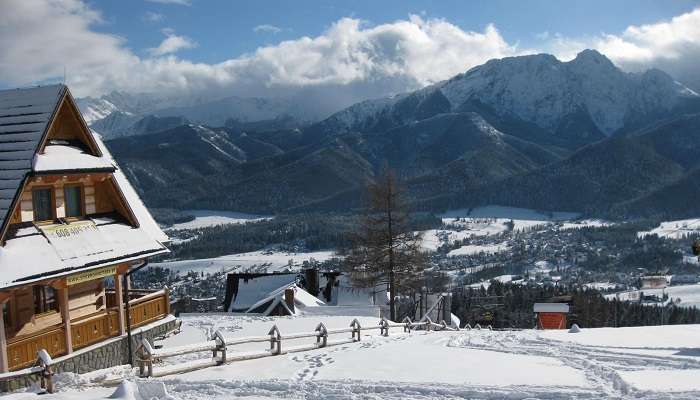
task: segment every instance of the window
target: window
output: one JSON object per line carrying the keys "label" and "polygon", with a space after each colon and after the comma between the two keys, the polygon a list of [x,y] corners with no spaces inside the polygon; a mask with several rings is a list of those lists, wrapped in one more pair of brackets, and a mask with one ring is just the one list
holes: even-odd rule
{"label": "window", "polygon": [[52,188],[42,188],[40,189],[34,189],[32,195],[34,218],[35,221],[46,221],[54,219],[53,214],[54,209]]}
{"label": "window", "polygon": [[82,190],[80,186],[65,186],[64,189],[65,213],[65,217],[79,217],[83,215],[82,206]]}
{"label": "window", "polygon": [[34,296],[35,314],[40,314],[45,313],[51,311],[58,311],[58,304],[57,299],[56,292],[54,288],[50,286],[34,286]]}

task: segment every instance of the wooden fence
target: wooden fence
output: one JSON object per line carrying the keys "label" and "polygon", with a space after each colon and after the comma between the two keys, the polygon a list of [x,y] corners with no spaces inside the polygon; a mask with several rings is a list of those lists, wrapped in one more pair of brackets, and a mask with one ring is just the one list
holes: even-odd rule
{"label": "wooden fence", "polygon": [[[313,332],[282,334],[277,325],[273,325],[267,335],[235,338],[227,338],[219,329],[210,337],[208,341],[164,349],[156,349],[147,339],[143,339],[137,350],[140,377],[162,376],[190,371],[231,362],[255,359],[311,350],[361,341],[361,335],[363,331],[379,330],[381,336],[389,336],[389,328],[403,328],[404,332],[420,329],[431,331],[439,331],[443,330],[458,331],[459,329],[448,326],[443,320],[440,324],[432,322],[429,318],[425,321],[419,322],[412,322],[408,317],[401,323],[395,323],[382,318],[377,326],[362,327],[358,320],[354,319],[348,328],[336,329],[327,329],[323,323],[319,323]],[[165,359],[200,352],[212,353],[213,358],[167,366],[154,373],[154,363]],[[227,349],[233,346],[253,343],[269,343],[269,348],[259,351],[240,353],[233,356],[227,353]],[[307,345],[283,346],[284,341],[295,340],[315,337],[315,342]],[[350,333],[352,337],[344,339],[329,340],[329,336]]]}

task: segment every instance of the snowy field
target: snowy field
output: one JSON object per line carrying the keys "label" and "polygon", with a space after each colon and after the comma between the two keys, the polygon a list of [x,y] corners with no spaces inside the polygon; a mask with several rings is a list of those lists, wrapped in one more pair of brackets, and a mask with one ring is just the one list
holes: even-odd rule
{"label": "snowy field", "polygon": [[497,253],[505,251],[508,249],[508,245],[505,241],[501,243],[486,245],[466,245],[454,250],[451,250],[448,254],[448,256],[468,255],[472,255],[482,253]]}
{"label": "snowy field", "polygon": [[670,286],[664,289],[649,289],[624,292],[606,295],[607,298],[611,299],[616,297],[624,301],[639,298],[639,293],[642,292],[646,295],[655,295],[661,297],[664,292],[668,295],[670,299],[680,306],[690,307],[694,306],[700,308],[700,284],[692,284],[686,285]]}
{"label": "snowy field", "polygon": [[[378,336],[378,331],[365,332],[361,341],[306,352],[231,363],[176,375],[140,380],[124,367],[78,376],[65,374],[58,377],[58,394],[40,396],[48,400],[106,399],[115,392],[118,382],[126,380],[131,393],[120,392],[111,398],[132,400],[199,399],[224,399],[241,398],[249,400],[276,399],[598,399],[696,399],[700,394],[700,325],[634,328],[618,328],[584,329],[578,333],[563,331],[507,331],[413,332],[405,335],[400,328],[392,328],[389,337]],[[226,336],[235,337],[266,334],[274,322],[283,333],[312,331],[321,320],[330,328],[346,327],[352,317],[241,317],[214,315],[183,317],[183,332],[162,342],[164,348],[201,341],[211,329],[221,329]],[[266,342],[228,349],[230,354],[267,348]],[[13,400],[38,398],[34,393],[17,393],[6,397]],[[376,324],[377,318],[361,318],[364,327]],[[193,363],[192,357],[182,357],[168,363]],[[300,339],[282,345],[308,344],[310,339]],[[155,365],[155,372],[168,366],[160,363]]]}
{"label": "snowy field", "polygon": [[167,230],[190,230],[222,225],[233,224],[242,224],[251,222],[255,222],[272,219],[272,217],[235,212],[211,210],[185,210],[183,213],[194,216],[194,220],[182,223],[175,224],[167,228]]}
{"label": "snowy field", "polygon": [[211,273],[224,271],[225,272],[237,271],[242,272],[269,272],[282,271],[286,269],[295,270],[299,269],[304,261],[308,261],[312,259],[319,261],[323,261],[334,257],[335,253],[331,251],[323,251],[298,253],[263,251],[255,251],[257,252],[240,253],[213,258],[152,263],[150,265],[165,268],[169,268],[171,271],[185,273],[189,271]]}
{"label": "snowy field", "polygon": [[[422,247],[426,250],[435,251],[442,245],[451,244],[458,240],[491,236],[495,236],[508,232],[511,221],[513,231],[520,232],[530,229],[551,228],[563,230],[587,227],[598,227],[607,226],[612,223],[603,220],[595,219],[577,219],[580,214],[567,212],[542,212],[530,209],[496,206],[487,206],[471,209],[461,209],[445,212],[441,217],[444,228],[422,231],[423,237]],[[507,246],[502,243],[488,246],[478,245],[468,245],[450,252],[452,256],[477,254],[482,251],[486,253],[493,253],[507,250]]]}
{"label": "snowy field", "polygon": [[638,232],[638,237],[643,237],[649,235],[659,235],[657,236],[673,239],[682,239],[686,236],[696,234],[700,234],[700,219],[687,219],[685,220],[680,220],[663,222],[657,227],[649,231]]}

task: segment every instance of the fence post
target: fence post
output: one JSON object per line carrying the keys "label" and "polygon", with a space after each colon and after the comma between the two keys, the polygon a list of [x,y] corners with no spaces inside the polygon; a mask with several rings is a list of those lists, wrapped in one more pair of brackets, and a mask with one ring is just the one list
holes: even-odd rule
{"label": "fence post", "polygon": [[354,319],[349,326],[353,328],[352,335],[352,339],[354,340],[356,335],[357,337],[356,341],[361,341],[361,326],[358,320]]}
{"label": "fence post", "polygon": [[213,339],[216,341],[217,346],[214,352],[214,359],[217,355],[217,351],[221,353],[221,358],[218,364],[226,364],[227,353],[226,342],[221,331],[220,330],[216,330],[213,335]]}
{"label": "fence post", "polygon": [[379,323],[380,327],[380,334],[385,337],[389,335],[389,330],[388,321],[383,317],[380,321]]}
{"label": "fence post", "polygon": [[411,317],[405,317],[403,321],[405,325],[404,326],[404,332],[406,332],[410,333],[412,328],[412,322],[410,318]]}
{"label": "fence post", "polygon": [[320,341],[320,347],[326,347],[327,343],[328,336],[328,332],[327,329],[323,323],[321,321],[315,330],[316,330],[317,334],[316,338],[317,340],[317,345]]}
{"label": "fence post", "polygon": [[49,394],[54,392],[53,380],[52,379],[54,373],[52,369],[53,360],[49,354],[45,349],[42,349],[37,352],[38,359],[37,361],[40,367],[42,367],[41,378],[41,387],[45,389]]}
{"label": "fence post", "polygon": [[273,326],[267,335],[270,335],[270,351],[273,355],[277,355],[281,354],[282,350],[281,343],[282,338],[279,330],[277,326],[273,324]]}
{"label": "fence post", "polygon": [[[137,351],[139,354],[139,375],[142,377],[149,377],[153,375],[153,356],[154,350],[147,338],[142,338],[141,343]],[[145,376],[144,373],[147,367],[147,373]]]}

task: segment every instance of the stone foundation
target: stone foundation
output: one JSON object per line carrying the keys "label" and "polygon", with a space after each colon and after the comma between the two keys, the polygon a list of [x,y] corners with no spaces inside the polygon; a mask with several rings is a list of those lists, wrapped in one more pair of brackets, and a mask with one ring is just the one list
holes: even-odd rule
{"label": "stone foundation", "polygon": [[[105,341],[76,351],[73,354],[54,358],[53,371],[57,373],[70,372],[80,374],[102,369],[128,364],[128,339],[126,335],[112,338]],[[147,338],[152,342],[154,338],[161,336],[176,328],[176,319],[171,315],[161,320],[136,329],[132,330],[132,351],[135,352],[142,338]],[[35,385],[39,386],[40,378],[38,374],[7,378],[0,377],[0,392],[8,392]]]}

